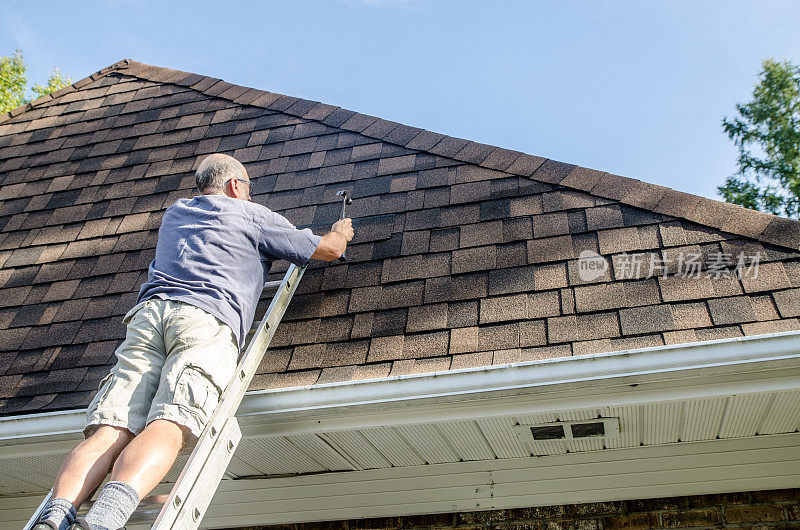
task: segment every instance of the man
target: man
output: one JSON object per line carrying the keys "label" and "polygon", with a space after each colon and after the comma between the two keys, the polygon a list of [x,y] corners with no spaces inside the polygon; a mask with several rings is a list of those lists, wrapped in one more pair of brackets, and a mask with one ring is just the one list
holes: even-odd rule
{"label": "man", "polygon": [[[331,261],[339,258],[354,235],[350,218],[337,221],[326,236],[315,235],[308,229],[298,230],[282,216],[250,201],[250,180],[243,165],[230,156],[215,153],[203,159],[195,174],[200,194],[191,199],[179,199],[165,211],[159,232],[155,258],[149,268],[147,282],[141,286],[136,305],[122,319],[127,325],[126,339],[116,351],[117,363],[103,381],[87,411],[85,440],[67,457],[58,474],[51,499],[34,530],[71,529],[116,530],[122,527],[138,504],[168,473],[185,442],[196,442],[236,367],[239,350],[253,321],[256,305],[273,259],[285,259],[297,265],[305,265],[310,258]],[[85,518],[76,518],[76,511],[105,478],[113,464],[110,478]]]}

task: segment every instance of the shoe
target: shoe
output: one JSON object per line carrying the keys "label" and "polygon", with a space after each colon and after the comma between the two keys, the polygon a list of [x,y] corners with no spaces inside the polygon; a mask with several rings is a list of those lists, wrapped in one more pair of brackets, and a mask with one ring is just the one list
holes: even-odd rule
{"label": "shoe", "polygon": [[[68,530],[92,530],[89,524],[85,521],[84,517],[78,516],[74,523],[70,526]],[[125,530],[124,526],[123,528],[116,530]],[[50,530],[48,529],[41,529],[44,530]],[[109,529],[102,529],[105,530],[111,530]],[[33,530],[39,530],[38,528]]]}
{"label": "shoe", "polygon": [[43,520],[36,523],[30,530],[58,530],[54,523],[49,520]]}
{"label": "shoe", "polygon": [[82,516],[78,516],[75,521],[67,530],[91,530],[91,528]]}

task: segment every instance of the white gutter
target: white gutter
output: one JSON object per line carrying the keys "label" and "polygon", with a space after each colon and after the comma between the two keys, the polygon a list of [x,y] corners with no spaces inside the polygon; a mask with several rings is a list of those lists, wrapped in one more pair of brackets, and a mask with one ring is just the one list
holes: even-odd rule
{"label": "white gutter", "polygon": [[[570,407],[610,406],[615,404],[665,401],[715,395],[800,389],[800,330],[766,335],[742,337],[501,365],[364,380],[248,392],[236,414],[246,435],[311,431],[322,428],[345,428],[385,424],[386,414],[391,413],[392,424],[443,420],[442,409],[448,408],[447,418],[488,416],[529,412],[534,400],[539,411]],[[0,446],[5,445],[77,437],[83,428],[84,410],[23,415],[0,418]],[[346,415],[360,416],[363,421],[346,421]],[[462,410],[468,402],[473,410],[467,415]],[[548,402],[554,396],[559,396],[558,401]],[[486,406],[493,399],[496,405]]]}

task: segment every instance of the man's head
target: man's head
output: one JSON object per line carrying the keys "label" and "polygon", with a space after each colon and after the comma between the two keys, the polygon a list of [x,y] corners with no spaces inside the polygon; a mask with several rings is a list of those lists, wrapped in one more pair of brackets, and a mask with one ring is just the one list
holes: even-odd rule
{"label": "man's head", "polygon": [[210,155],[203,159],[196,171],[196,184],[202,194],[216,194],[244,200],[250,200],[250,179],[244,166],[234,158],[224,154],[216,153]]}

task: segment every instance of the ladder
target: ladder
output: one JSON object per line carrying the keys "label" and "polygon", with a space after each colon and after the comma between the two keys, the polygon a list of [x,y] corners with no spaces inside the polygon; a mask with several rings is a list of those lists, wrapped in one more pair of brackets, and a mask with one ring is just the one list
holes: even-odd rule
{"label": "ladder", "polygon": [[[168,496],[164,499],[163,495],[145,498],[139,506],[153,500],[162,505],[158,512],[154,509],[138,509],[131,518],[131,522],[139,523],[153,521],[152,530],[194,530],[198,528],[242,436],[235,414],[253,377],[292,298],[305,269],[291,263],[282,281],[266,282],[264,290],[278,287],[267,310],[244,354],[237,365],[236,372],[221,396],[219,404],[206,425],[182,471]],[[24,529],[29,530],[38,520],[52,494],[52,488]]]}

